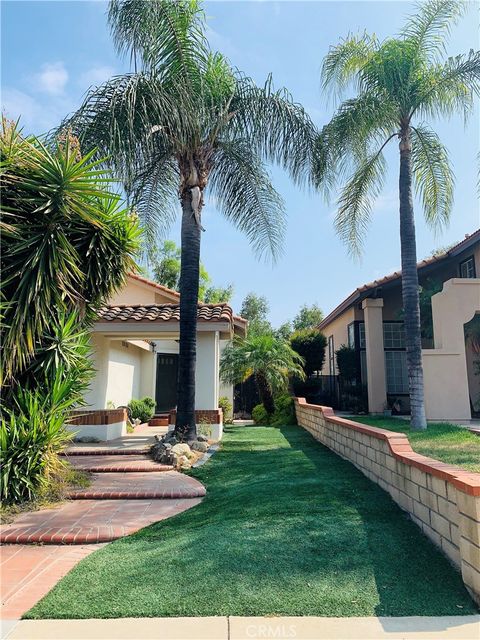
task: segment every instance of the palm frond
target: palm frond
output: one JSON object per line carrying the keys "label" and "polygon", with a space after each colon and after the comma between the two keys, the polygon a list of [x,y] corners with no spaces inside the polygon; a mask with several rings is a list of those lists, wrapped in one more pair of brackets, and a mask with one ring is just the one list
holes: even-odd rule
{"label": "palm frond", "polygon": [[210,178],[209,189],[219,202],[219,208],[227,219],[246,235],[257,255],[271,255],[273,259],[277,258],[281,250],[285,231],[285,211],[282,199],[273,186],[266,170],[260,159],[251,147],[248,141],[235,140],[233,141],[218,141],[214,157],[214,165]]}
{"label": "palm frond", "polygon": [[164,82],[177,82],[188,81],[192,90],[192,83],[199,83],[199,70],[204,66],[208,49],[204,31],[204,15],[197,0],[110,0],[108,18],[116,48],[120,54],[130,54],[135,65],[141,63],[144,69],[152,70]]}
{"label": "palm frond", "polygon": [[467,3],[461,0],[428,0],[417,3],[415,11],[409,19],[401,33],[404,38],[409,40],[420,54],[425,54],[428,60],[434,60],[440,54],[445,52],[446,37],[450,32],[451,28],[457,21],[464,11]]}
{"label": "palm frond", "polygon": [[480,51],[471,50],[468,54],[460,55],[450,58],[443,64],[434,65],[427,71],[422,79],[422,84],[416,101],[413,106],[412,113],[417,111],[424,116],[436,116],[440,115],[450,116],[459,111],[464,113],[465,120],[470,114],[475,96],[480,96]]}
{"label": "palm frond", "polygon": [[452,209],[453,199],[454,176],[450,166],[447,151],[440,141],[436,133],[423,124],[412,128],[412,167],[416,190],[422,201],[425,218],[429,225],[435,228],[441,228],[448,220]]}
{"label": "palm frond", "polygon": [[339,44],[330,48],[323,62],[321,74],[322,86],[325,91],[332,91],[339,97],[350,83],[355,79],[358,73],[370,58],[372,54],[378,47],[378,42],[375,36],[371,36],[366,33],[360,36],[350,35],[341,40]]}
{"label": "palm frond", "polygon": [[342,190],[339,200],[339,208],[335,220],[335,227],[340,237],[353,255],[359,255],[364,237],[368,226],[374,201],[383,187],[386,171],[386,163],[382,152],[383,148],[362,161],[355,172]]}
{"label": "palm frond", "polygon": [[309,183],[311,179],[311,170],[312,153],[317,131],[310,117],[301,105],[294,102],[290,94],[285,89],[275,90],[270,76],[263,87],[258,86],[249,78],[238,76],[236,90],[230,105],[229,126],[229,137],[248,141],[251,146],[264,160],[278,164],[285,169],[297,184]]}

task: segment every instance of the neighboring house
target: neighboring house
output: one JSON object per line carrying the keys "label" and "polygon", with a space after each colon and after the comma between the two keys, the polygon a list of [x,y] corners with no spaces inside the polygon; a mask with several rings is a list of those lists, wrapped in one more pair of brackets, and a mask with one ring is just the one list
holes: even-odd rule
{"label": "neighboring house", "polygon": [[[84,409],[97,412],[100,416],[108,415],[105,410],[128,404],[131,399],[149,396],[155,398],[157,414],[169,414],[176,408],[179,341],[179,293],[137,275],[129,275],[126,286],[115,294],[101,310],[92,332],[92,343],[96,375],[85,398],[87,405]],[[233,401],[233,387],[222,385],[219,379],[219,360],[221,351],[234,334],[245,335],[247,321],[234,315],[229,304],[198,304],[198,317],[196,383],[196,409],[202,421],[214,424],[219,420],[218,399],[223,395]],[[117,426],[110,437],[116,437],[124,427]]]}
{"label": "neighboring house", "polygon": [[[442,419],[469,420],[480,408],[480,339],[477,322],[477,339],[472,335],[473,317],[480,312],[480,228],[451,248],[418,263],[419,282],[425,299],[425,292],[438,291],[431,299],[431,318],[429,301],[422,304],[422,339],[427,419]],[[319,326],[327,339],[327,351],[322,376],[337,376],[336,350],[343,344],[355,349],[357,368],[356,385],[367,385],[369,412],[380,413],[386,408],[394,406],[399,413],[409,413],[409,399],[405,341],[402,312],[401,272],[397,272],[359,287],[330,313]]]}

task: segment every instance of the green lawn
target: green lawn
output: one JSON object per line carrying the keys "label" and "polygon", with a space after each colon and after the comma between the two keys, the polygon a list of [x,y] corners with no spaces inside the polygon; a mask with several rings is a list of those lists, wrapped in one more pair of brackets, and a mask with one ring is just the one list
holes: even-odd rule
{"label": "green lawn", "polygon": [[455,570],[389,497],[351,465],[314,441],[308,433],[297,427],[228,427],[221,450],[207,464],[193,472],[209,489],[202,504],[169,520],[151,526],[130,537],[114,542],[86,558],[26,615],[30,618],[63,618],[240,615],[392,616],[473,614],[477,611]]}
{"label": "green lawn", "polygon": [[380,416],[352,416],[353,420],[376,427],[404,433],[408,436],[413,449],[419,453],[453,465],[462,467],[472,471],[480,472],[480,437],[464,428],[452,424],[442,423],[429,423],[426,431],[412,431],[408,421],[400,419]]}

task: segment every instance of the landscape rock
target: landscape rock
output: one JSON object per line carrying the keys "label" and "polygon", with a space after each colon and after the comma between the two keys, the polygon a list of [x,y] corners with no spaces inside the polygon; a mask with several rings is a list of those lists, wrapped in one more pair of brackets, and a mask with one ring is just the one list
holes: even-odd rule
{"label": "landscape rock", "polygon": [[186,456],[187,458],[191,456],[191,450],[188,444],[184,443],[176,443],[172,448],[172,452],[178,455],[179,456]]}
{"label": "landscape rock", "polygon": [[192,451],[197,451],[203,453],[205,453],[208,449],[208,443],[204,441],[194,441],[191,446]]}
{"label": "landscape rock", "polygon": [[197,440],[200,442],[208,442],[208,436],[201,434],[200,433],[197,437]]}

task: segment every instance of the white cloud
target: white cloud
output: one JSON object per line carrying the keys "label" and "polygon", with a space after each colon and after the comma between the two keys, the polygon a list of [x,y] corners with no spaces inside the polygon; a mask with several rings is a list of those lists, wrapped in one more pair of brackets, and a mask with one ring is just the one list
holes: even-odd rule
{"label": "white cloud", "polygon": [[47,63],[43,65],[41,71],[34,76],[34,84],[36,89],[51,95],[62,95],[69,78],[69,74],[65,67],[63,62],[57,62],[55,63]]}
{"label": "white cloud", "polygon": [[30,126],[35,120],[39,113],[39,105],[34,98],[23,92],[14,88],[5,87],[2,91],[1,101],[2,105],[2,110],[6,116],[15,121],[20,117],[22,123]]}
{"label": "white cloud", "polygon": [[80,74],[78,80],[78,84],[83,88],[88,88],[93,85],[97,86],[101,84],[117,73],[114,68],[109,66],[103,65],[105,66],[95,66],[91,68]]}

